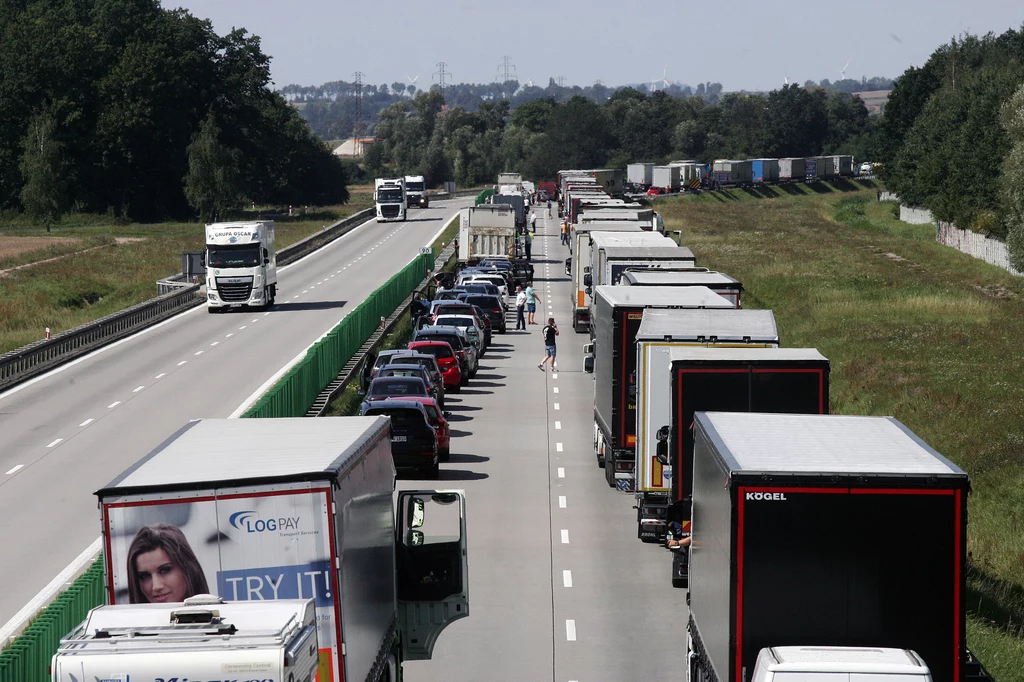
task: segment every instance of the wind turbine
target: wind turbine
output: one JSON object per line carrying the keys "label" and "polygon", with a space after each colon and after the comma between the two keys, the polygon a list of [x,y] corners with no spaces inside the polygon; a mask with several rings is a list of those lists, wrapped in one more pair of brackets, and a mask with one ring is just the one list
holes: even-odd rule
{"label": "wind turbine", "polygon": [[408,84],[411,85],[415,85],[418,80],[420,76],[418,75],[414,77],[407,77]]}
{"label": "wind turbine", "polygon": [[528,78],[524,84],[523,83],[521,87],[526,88],[535,86],[532,80],[533,79]]}
{"label": "wind turbine", "polygon": [[661,80],[655,80],[650,83],[650,88],[652,92],[656,91],[656,86],[659,82],[661,85],[663,90],[669,86],[669,82],[666,80],[667,68],[666,64],[663,70],[663,75]]}
{"label": "wind turbine", "polygon": [[788,73],[784,75],[784,86],[788,86],[789,84],[788,77]]}
{"label": "wind turbine", "polygon": [[847,68],[851,62],[852,60],[852,56],[846,63],[839,73],[840,77],[840,81],[845,79],[845,73]]}

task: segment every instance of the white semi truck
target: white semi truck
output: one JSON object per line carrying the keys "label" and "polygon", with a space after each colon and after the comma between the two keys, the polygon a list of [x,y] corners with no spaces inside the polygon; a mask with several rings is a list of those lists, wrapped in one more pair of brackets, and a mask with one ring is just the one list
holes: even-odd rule
{"label": "white semi truck", "polygon": [[407,216],[408,201],[405,177],[396,178],[376,178],[375,183],[375,193],[374,198],[376,206],[376,217],[378,222],[391,221],[405,221]]}
{"label": "white semi truck", "polygon": [[[199,593],[212,593],[232,602],[314,598],[319,646],[318,682],[395,682],[403,660],[430,659],[436,639],[449,623],[469,615],[465,504],[462,490],[395,491],[395,468],[390,443],[405,438],[394,433],[387,417],[340,417],[329,419],[203,419],[190,422],[97,493],[101,514],[107,596],[109,604],[137,604],[180,601]],[[239,680],[271,677],[238,674]]]}
{"label": "white semi truck", "polygon": [[416,176],[404,176],[407,200],[407,205],[415,205],[421,208],[429,208],[429,198],[426,189],[424,176],[420,175]]}
{"label": "white semi truck", "polygon": [[506,257],[514,259],[516,254],[515,246],[516,236],[516,215],[514,206],[507,204],[482,204],[475,207],[464,208],[460,212],[459,247],[458,262],[472,266],[487,257]]}
{"label": "white semi truck", "polygon": [[254,221],[250,222],[216,223],[206,225],[206,254],[208,311],[212,313],[228,308],[245,306],[268,307],[274,303],[277,291],[276,252],[274,221]]}
{"label": "white semi truck", "polygon": [[305,682],[316,680],[319,662],[315,600],[288,600],[227,602],[218,597],[204,594],[177,603],[157,604],[105,605],[92,609],[83,623],[62,641],[51,663],[51,682],[157,680],[262,680]]}

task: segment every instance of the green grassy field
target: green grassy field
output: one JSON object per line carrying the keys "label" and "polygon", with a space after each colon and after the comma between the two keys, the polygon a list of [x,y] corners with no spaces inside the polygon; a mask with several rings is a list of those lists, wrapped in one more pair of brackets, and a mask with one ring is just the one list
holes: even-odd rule
{"label": "green grassy field", "polygon": [[[71,215],[49,233],[17,216],[0,222],[0,271],[9,270],[0,276],[0,354],[42,338],[47,327],[55,333],[83,324],[158,295],[155,281],[180,271],[182,251],[203,250],[204,226],[200,223],[182,223],[111,225],[107,216]],[[265,211],[274,214],[277,245],[279,249],[301,240],[339,219],[372,205],[372,186],[350,187],[351,201],[343,206],[313,208],[290,217],[276,215],[279,208],[266,208],[245,214],[245,218],[257,219]],[[8,270],[29,263],[39,263],[25,268]],[[38,261],[56,257],[53,261],[42,263]]]}
{"label": "green grassy field", "polygon": [[969,503],[968,644],[1000,682],[1024,679],[1024,331],[1024,280],[935,242],[933,226],[907,226],[894,217],[893,204],[874,201],[875,186],[848,182],[838,185],[799,186],[752,191],[735,190],[654,202],[665,217],[667,230],[682,229],[682,242],[694,251],[698,264],[727,273],[742,281],[744,307],[773,309],[784,346],[816,347],[832,361],[831,408],[834,413],[893,415],[971,475],[973,490]]}

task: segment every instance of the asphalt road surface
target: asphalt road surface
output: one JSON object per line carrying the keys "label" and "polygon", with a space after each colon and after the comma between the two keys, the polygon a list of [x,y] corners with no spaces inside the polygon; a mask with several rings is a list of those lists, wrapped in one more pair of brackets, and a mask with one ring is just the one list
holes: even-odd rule
{"label": "asphalt road surface", "polygon": [[[446,398],[453,434],[451,461],[441,466],[441,481],[399,481],[399,489],[459,488],[466,489],[470,582],[470,615],[444,629],[435,646],[432,660],[404,664],[408,682],[460,680],[586,682],[679,678],[683,672],[687,615],[684,590],[671,588],[671,557],[666,549],[637,540],[634,498],[608,487],[593,452],[593,376],[583,372],[582,346],[589,338],[571,330],[570,285],[563,264],[569,249],[560,245],[557,220],[543,220],[539,210],[537,237],[533,245],[537,292],[544,303],[538,306],[537,325],[516,333],[511,318],[507,335],[496,335],[476,377],[459,395]],[[539,330],[550,315],[559,323],[558,372],[537,370],[545,351]]]}
{"label": "asphalt road surface", "polygon": [[227,418],[292,360],[417,254],[420,247],[429,244],[444,222],[473,198],[439,202],[428,209],[411,211],[408,222],[378,224],[372,220],[299,262],[279,270],[278,302],[270,312],[241,311],[212,315],[200,307],[0,395],[0,534],[3,544],[0,562],[0,623],[4,623],[99,536],[101,530],[94,492],[193,418]]}

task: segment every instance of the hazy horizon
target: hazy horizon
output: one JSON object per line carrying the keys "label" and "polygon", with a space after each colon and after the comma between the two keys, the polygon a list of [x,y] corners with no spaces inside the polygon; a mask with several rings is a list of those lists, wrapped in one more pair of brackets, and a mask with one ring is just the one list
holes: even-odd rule
{"label": "hazy horizon", "polygon": [[386,5],[341,5],[318,0],[286,5],[268,0],[165,0],[164,7],[183,7],[198,17],[210,19],[218,33],[225,34],[237,26],[261,37],[263,51],[270,56],[274,86],[315,85],[338,80],[351,81],[356,70],[364,73],[363,82],[377,85],[419,77],[416,87],[427,88],[436,81],[437,62],[446,62],[449,82],[492,83],[501,72],[502,57],[508,55],[518,82],[546,86],[549,78],[562,76],[566,85],[590,86],[599,79],[609,87],[666,80],[694,86],[702,82],[720,82],[726,91],[775,89],[786,79],[791,83],[838,79],[845,64],[846,78],[897,77],[910,66],[921,66],[938,46],[965,32],[981,34],[1020,28],[1024,22],[1024,9],[1011,3],[982,0],[970,4],[944,0],[905,0],[895,3],[872,0],[842,6],[795,0],[781,5],[740,1],[727,8],[720,4],[681,5],[658,9],[624,10],[622,3],[594,0],[579,15],[556,7],[545,16],[509,11],[507,4],[463,2],[442,13],[437,5],[398,0]]}

